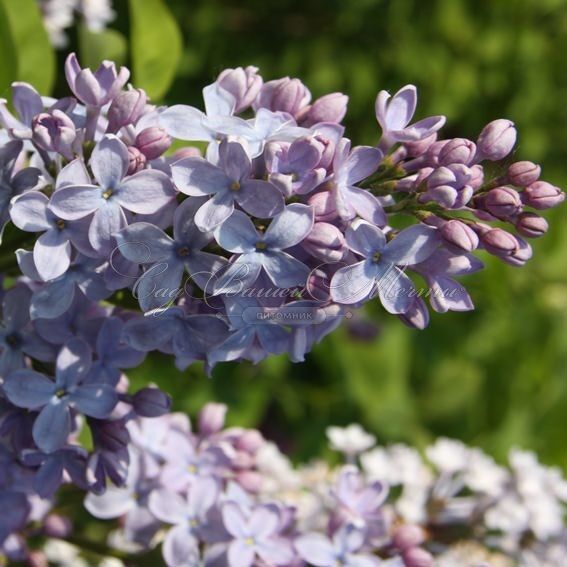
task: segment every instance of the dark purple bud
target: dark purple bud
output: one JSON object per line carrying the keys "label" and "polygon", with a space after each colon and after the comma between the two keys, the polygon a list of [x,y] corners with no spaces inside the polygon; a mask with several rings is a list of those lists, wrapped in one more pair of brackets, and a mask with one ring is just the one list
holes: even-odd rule
{"label": "dark purple bud", "polygon": [[418,547],[414,547],[403,552],[402,554],[402,558],[406,567],[434,567],[434,558],[429,552],[422,548]]}
{"label": "dark purple bud", "polygon": [[508,156],[514,147],[516,141],[517,133],[513,122],[506,119],[498,119],[485,126],[478,138],[477,145],[479,157],[493,161],[498,161]]}
{"label": "dark purple bud", "polygon": [[519,162],[512,163],[508,169],[507,175],[509,182],[516,186],[525,187],[535,182],[539,179],[541,172],[541,167],[533,162],[527,161],[519,161]]}
{"label": "dark purple bud", "polygon": [[526,212],[519,215],[515,225],[518,232],[524,236],[534,238],[541,236],[547,232],[548,228],[548,223],[544,218],[534,213]]}
{"label": "dark purple bud", "polygon": [[325,95],[319,98],[311,105],[302,111],[301,115],[298,117],[298,121],[301,126],[310,127],[316,124],[324,122],[336,123],[340,123],[346,114],[348,101],[348,96],[337,92]]}
{"label": "dark purple bud", "polygon": [[72,146],[76,138],[76,129],[72,119],[60,110],[53,110],[53,113],[43,113],[36,116],[33,120],[32,126],[33,134],[33,140],[43,149],[47,151],[59,153],[69,160],[73,158]]}
{"label": "dark purple bud", "polygon": [[455,138],[446,143],[442,148],[439,154],[438,159],[440,165],[448,165],[456,163],[459,163],[467,165],[474,159],[476,152],[476,145],[472,141],[462,138]]}
{"label": "dark purple bud", "polygon": [[554,186],[547,182],[543,181],[536,181],[528,186],[520,195],[524,204],[535,209],[542,210],[555,207],[564,201],[565,195],[558,187]]}
{"label": "dark purple bud", "polygon": [[403,525],[397,528],[393,536],[393,543],[395,547],[402,551],[419,546],[425,541],[425,535],[424,531],[420,526],[409,524]]}
{"label": "dark purple bud", "polygon": [[128,148],[129,164],[127,172],[128,175],[132,175],[137,172],[145,168],[147,162],[146,158],[138,148],[134,146],[129,146]]}
{"label": "dark purple bud", "polygon": [[170,136],[160,127],[151,127],[146,129],[145,129],[138,134],[135,141],[135,145],[144,155],[148,161],[159,157],[171,146],[172,140]]}
{"label": "dark purple bud", "polygon": [[481,241],[485,249],[492,254],[500,257],[511,256],[518,250],[519,244],[517,239],[511,234],[499,228],[489,230],[480,236]]}
{"label": "dark purple bud", "polygon": [[471,252],[477,248],[479,243],[479,239],[476,233],[471,228],[461,221],[457,220],[450,220],[443,225],[440,229],[440,234],[444,241],[448,249],[458,254],[468,253]]}
{"label": "dark purple bud", "polygon": [[218,433],[224,426],[227,407],[225,404],[215,403],[207,403],[202,409],[199,415],[199,432],[205,436],[209,436]]}
{"label": "dark purple bud", "polygon": [[239,113],[249,108],[253,103],[262,87],[263,81],[262,77],[258,73],[258,68],[253,66],[248,66],[245,68],[239,67],[235,69],[226,69],[220,73],[217,79],[217,83],[234,97],[236,102],[235,113]]}
{"label": "dark purple bud", "polygon": [[489,191],[482,200],[485,208],[492,214],[500,218],[504,218],[517,215],[522,211],[522,202],[518,193],[516,190],[510,187],[499,187]]}
{"label": "dark purple bud", "polygon": [[148,418],[152,418],[159,417],[169,412],[171,408],[171,397],[167,394],[159,389],[154,387],[148,387],[140,390],[133,395],[132,402],[133,408],[137,415]]}
{"label": "dark purple bud", "polygon": [[46,536],[61,539],[68,537],[72,532],[72,524],[69,518],[56,514],[49,514],[45,519],[43,523],[42,530]]}
{"label": "dark purple bud", "polygon": [[263,85],[253,106],[255,110],[262,108],[266,108],[272,111],[281,111],[286,112],[294,116],[298,115],[309,103],[311,99],[311,93],[303,83],[298,79],[292,79],[287,77],[280,79],[267,82]]}
{"label": "dark purple bud", "polygon": [[89,422],[95,446],[112,452],[116,452],[126,447],[130,441],[130,435],[121,419],[110,421],[103,421],[93,420]]}
{"label": "dark purple bud", "polygon": [[147,101],[147,95],[143,89],[134,89],[122,92],[113,100],[108,112],[108,132],[113,133],[117,132],[122,127],[135,124],[143,114],[145,110]]}
{"label": "dark purple bud", "polygon": [[336,262],[340,261],[344,256],[347,251],[346,245],[343,234],[336,226],[328,223],[316,222],[313,226],[312,230],[301,244],[303,248],[316,258],[323,261]]}

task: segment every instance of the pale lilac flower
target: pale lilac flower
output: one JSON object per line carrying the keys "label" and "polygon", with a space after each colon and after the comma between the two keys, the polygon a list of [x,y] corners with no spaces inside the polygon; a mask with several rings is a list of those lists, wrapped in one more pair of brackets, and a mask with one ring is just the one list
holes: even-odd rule
{"label": "pale lilac flower", "polygon": [[254,508],[249,513],[235,502],[228,501],[222,506],[222,517],[224,525],[232,539],[228,546],[227,557],[230,565],[236,567],[252,567],[257,556],[268,564],[281,565],[286,565],[292,561],[294,554],[290,542],[280,536],[280,517],[276,508],[266,505],[261,505]]}
{"label": "pale lilac flower", "polygon": [[24,140],[32,138],[32,124],[33,118],[44,110],[44,105],[41,97],[37,91],[32,86],[27,83],[21,82],[15,82],[11,84],[12,92],[12,104],[18,116],[14,116],[8,109],[6,100],[0,98],[0,125],[6,129],[12,138]]}
{"label": "pale lilac flower", "polygon": [[271,218],[284,208],[284,198],[280,191],[272,184],[263,180],[252,178],[252,165],[251,160],[245,149],[239,142],[222,141],[219,148],[219,165],[215,166],[201,158],[185,158],[175,163],[172,167],[173,180],[180,191],[194,197],[213,195],[213,197],[201,206],[195,214],[195,224],[201,231],[210,231],[222,224],[232,213],[236,203],[251,215],[261,218]]}
{"label": "pale lilac flower", "polygon": [[438,245],[436,230],[424,225],[416,225],[403,230],[388,243],[382,230],[364,221],[354,221],[346,234],[347,244],[352,251],[366,259],[339,269],[331,280],[331,298],[340,303],[351,304],[359,302],[377,292],[385,309],[391,313],[405,313],[411,305],[413,285],[410,279],[398,266],[403,267],[421,262],[430,256]]}
{"label": "pale lilac flower", "polygon": [[273,219],[264,233],[259,233],[248,216],[237,210],[215,232],[215,237],[220,246],[229,251],[240,255],[220,276],[215,284],[215,294],[226,293],[245,289],[256,281],[263,269],[274,285],[283,288],[305,285],[310,270],[307,266],[285,251],[301,242],[311,230],[313,223],[313,211],[311,207],[301,204],[293,204],[288,206]]}
{"label": "pale lilac flower", "polygon": [[238,114],[249,108],[254,101],[263,84],[263,79],[258,73],[258,68],[254,66],[247,66],[246,68],[238,67],[234,69],[225,69],[219,75],[216,82],[233,96],[235,100],[235,105],[234,112]]}
{"label": "pale lilac flower", "polygon": [[136,213],[148,214],[165,205],[175,196],[171,182],[164,173],[156,170],[142,171],[130,177],[126,177],[129,162],[127,148],[119,139],[113,136],[107,136],[97,144],[90,161],[90,165],[98,185],[68,185],[57,190],[51,198],[50,209],[59,217],[65,220],[74,221],[93,214],[88,231],[90,244],[102,256],[107,255],[111,250],[114,235],[128,223],[123,209]]}
{"label": "pale lilac flower", "polygon": [[367,432],[358,424],[352,424],[344,428],[333,426],[327,428],[326,433],[332,449],[351,456],[364,452],[374,446],[376,442],[375,436]]}

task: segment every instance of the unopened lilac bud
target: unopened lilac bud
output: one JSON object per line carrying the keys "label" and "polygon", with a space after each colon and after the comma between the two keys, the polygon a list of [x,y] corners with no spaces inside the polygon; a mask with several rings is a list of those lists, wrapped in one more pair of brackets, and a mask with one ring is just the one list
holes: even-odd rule
{"label": "unopened lilac bud", "polygon": [[525,265],[527,261],[531,259],[533,255],[533,250],[530,244],[521,238],[520,237],[516,237],[518,245],[517,249],[511,254],[501,257],[503,261],[513,266],[520,267]]}
{"label": "unopened lilac bud", "polygon": [[286,77],[281,79],[270,81],[263,85],[253,106],[255,110],[262,108],[266,108],[272,111],[281,111],[286,112],[294,116],[298,115],[309,103],[311,99],[311,93],[303,83],[298,79],[293,79]]}
{"label": "unopened lilac bud", "polygon": [[439,154],[438,159],[440,165],[448,165],[456,163],[459,163],[467,165],[474,159],[476,152],[476,145],[472,141],[462,138],[455,138],[446,143],[442,148]]}
{"label": "unopened lilac bud", "polygon": [[199,415],[199,421],[198,419],[200,433],[205,436],[209,436],[219,432],[224,426],[227,409],[226,405],[218,403],[207,403],[202,409]]}
{"label": "unopened lilac bud", "polygon": [[520,195],[524,204],[535,209],[542,210],[555,207],[564,201],[565,195],[559,188],[554,186],[547,182],[543,181],[536,181],[528,186]]}
{"label": "unopened lilac bud", "polygon": [[484,169],[481,164],[477,164],[470,167],[471,177],[468,184],[476,191],[478,189],[484,184]]}
{"label": "unopened lilac bud", "polygon": [[171,157],[172,163],[187,157],[202,157],[202,153],[200,149],[196,147],[192,147],[188,146],[180,149],[175,152]]}
{"label": "unopened lilac bud", "polygon": [[425,535],[424,531],[420,526],[409,524],[403,525],[397,528],[393,536],[393,543],[395,547],[402,551],[419,546],[425,541]]}
{"label": "unopened lilac bud", "polygon": [[238,472],[235,477],[236,482],[241,486],[247,491],[253,493],[259,492],[262,487],[264,481],[262,475],[257,472],[248,470]]}
{"label": "unopened lilac bud", "polygon": [[527,161],[519,161],[510,165],[507,172],[507,176],[510,183],[517,186],[524,187],[529,185],[537,181],[541,174],[541,167],[533,162]]}
{"label": "unopened lilac bud", "polygon": [[73,155],[72,146],[76,138],[76,129],[72,119],[60,110],[53,110],[52,113],[43,113],[36,116],[33,120],[32,128],[33,132],[33,140],[43,149],[47,151],[59,153],[68,159],[72,159]]}
{"label": "unopened lilac bud", "polygon": [[514,216],[520,213],[522,209],[522,202],[518,193],[514,188],[504,186],[493,189],[486,194],[482,200],[485,208],[496,217],[503,218]]}
{"label": "unopened lilac bud", "polygon": [[429,552],[422,548],[418,547],[414,547],[403,552],[402,554],[402,558],[406,567],[434,567],[434,558]]}
{"label": "unopened lilac bud", "polygon": [[302,243],[302,247],[312,255],[317,258],[323,261],[336,262],[340,261],[346,253],[347,249],[343,234],[336,226],[328,223],[316,222],[311,231]]}
{"label": "unopened lilac bud", "polygon": [[310,297],[315,300],[323,303],[328,301],[330,297],[330,278],[323,270],[319,269],[311,272],[307,282],[306,289]]}
{"label": "unopened lilac bud", "polygon": [[535,238],[541,236],[547,232],[548,228],[548,223],[544,218],[534,213],[526,212],[519,215],[515,225],[519,233],[526,237]]}
{"label": "unopened lilac bud", "polygon": [[33,550],[29,552],[29,553],[25,563],[26,567],[49,567],[49,561],[46,555],[42,551],[38,550]]}
{"label": "unopened lilac bud", "polygon": [[502,257],[513,255],[519,246],[517,239],[511,234],[499,228],[489,230],[480,236],[481,241],[484,247],[488,252],[497,256]]}
{"label": "unopened lilac bud", "polygon": [[479,239],[476,233],[471,228],[461,221],[454,219],[445,223],[440,229],[440,234],[448,249],[458,254],[468,253],[471,252],[477,248],[479,243]]}
{"label": "unopened lilac bud", "polygon": [[171,138],[162,128],[153,126],[143,130],[136,136],[135,145],[146,158],[148,160],[152,160],[159,157],[171,146],[172,140]]}
{"label": "unopened lilac bud", "polygon": [[264,438],[259,431],[255,430],[247,430],[242,433],[236,441],[235,445],[238,450],[246,452],[253,455],[262,447],[264,446],[266,442]]}
{"label": "unopened lilac bud", "polygon": [[439,160],[439,156],[442,150],[448,142],[447,140],[440,140],[436,141],[430,145],[425,156],[426,164],[431,167],[436,167],[440,165]]}
{"label": "unopened lilac bud", "polygon": [[517,133],[513,122],[506,119],[498,119],[486,125],[479,136],[477,142],[477,146],[480,157],[492,161],[498,161],[508,156],[514,147],[516,141]]}
{"label": "unopened lilac bud", "polygon": [[171,408],[171,397],[160,389],[155,387],[147,387],[136,392],[132,398],[132,404],[134,410],[138,416],[149,418],[159,417],[169,412]]}
{"label": "unopened lilac bud", "polygon": [[415,297],[408,311],[402,314],[397,315],[401,322],[410,328],[421,330],[425,329],[429,324],[430,317],[428,308],[424,301],[420,297]]}
{"label": "unopened lilac bud", "polygon": [[108,132],[114,133],[124,126],[135,125],[136,123],[143,114],[146,107],[147,99],[147,95],[143,89],[132,89],[120,93],[113,101],[108,111]]}
{"label": "unopened lilac bud", "polygon": [[112,452],[116,452],[126,447],[130,441],[130,436],[122,420],[100,421],[91,423],[91,430],[95,444],[98,448],[106,449]]}
{"label": "unopened lilac bud", "polygon": [[406,148],[408,157],[415,158],[424,155],[429,149],[432,145],[437,139],[437,132],[436,132],[423,139],[415,141],[405,142],[404,147]]}
{"label": "unopened lilac bud", "polygon": [[132,175],[137,172],[145,168],[147,162],[146,158],[138,148],[134,146],[129,146],[128,148],[129,164],[127,172],[128,175]]}
{"label": "unopened lilac bud", "polygon": [[314,210],[315,218],[317,221],[326,222],[335,220],[338,216],[334,203],[334,200],[330,191],[323,191],[316,194],[309,198],[308,204],[312,206]]}
{"label": "unopened lilac bud", "polygon": [[338,92],[325,95],[319,98],[311,105],[303,110],[298,119],[299,125],[306,127],[310,127],[321,122],[340,123],[343,119],[347,110],[348,96]]}
{"label": "unopened lilac bud", "polygon": [[43,532],[46,536],[61,539],[68,537],[72,532],[72,524],[69,518],[56,514],[49,514],[43,522],[42,529]]}
{"label": "unopened lilac bud", "polygon": [[248,66],[245,68],[239,67],[235,69],[226,69],[220,73],[217,79],[217,83],[234,97],[236,102],[235,113],[239,113],[249,108],[256,98],[263,84],[263,79],[258,73],[258,68],[253,66]]}

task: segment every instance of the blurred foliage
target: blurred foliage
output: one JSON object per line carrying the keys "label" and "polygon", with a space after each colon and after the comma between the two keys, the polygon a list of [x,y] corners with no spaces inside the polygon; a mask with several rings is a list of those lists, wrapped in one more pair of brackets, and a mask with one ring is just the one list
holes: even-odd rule
{"label": "blurred foliage", "polygon": [[[516,157],[541,162],[547,180],[567,187],[567,63],[567,4],[566,0],[283,0],[277,3],[260,0],[114,0],[118,16],[111,29],[99,37],[83,29],[71,32],[70,49],[78,49],[82,60],[94,65],[102,57],[112,57],[132,66],[134,83],[149,89],[156,101],[201,105],[200,92],[225,67],[255,64],[266,79],[288,75],[302,78],[316,96],[338,90],[350,95],[347,134],[358,143],[375,143],[379,134],[372,109],[378,89],[394,90],[407,83],[417,84],[420,94],[419,115],[447,114],[446,136],[475,137],[486,122],[498,117],[514,119],[521,135]],[[230,403],[229,421],[243,425],[258,425],[298,459],[324,452],[326,425],[359,421],[385,442],[405,440],[421,445],[437,435],[453,436],[480,445],[502,458],[512,444],[539,450],[543,460],[567,467],[564,433],[567,427],[567,226],[564,209],[551,213],[552,230],[544,239],[534,242],[535,257],[524,270],[506,266],[487,256],[485,271],[464,280],[477,306],[476,312],[434,315],[429,329],[421,332],[410,330],[374,305],[317,346],[304,364],[293,365],[280,356],[254,367],[248,364],[222,364],[208,380],[198,365],[180,374],[168,357],[157,355],[129,374],[134,382],[156,381],[174,394],[175,408],[194,413],[208,399]],[[0,86],[24,75],[25,62],[12,51],[4,17],[0,16]],[[356,329],[369,324],[379,328],[376,337],[363,341]],[[66,94],[62,72],[58,73],[55,95]],[[0,10],[17,0],[0,0]],[[182,48],[175,23],[184,37]],[[66,53],[57,54],[61,65]]]}

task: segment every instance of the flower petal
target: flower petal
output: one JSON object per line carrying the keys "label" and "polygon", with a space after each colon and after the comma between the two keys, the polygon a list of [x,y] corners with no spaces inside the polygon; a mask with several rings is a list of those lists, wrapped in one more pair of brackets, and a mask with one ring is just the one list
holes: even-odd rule
{"label": "flower petal", "polygon": [[49,200],[44,194],[37,191],[33,191],[22,195],[12,200],[10,207],[10,216],[14,224],[22,230],[30,232],[38,232],[47,230],[52,227],[48,217],[47,208]]}
{"label": "flower petal", "polygon": [[40,408],[49,402],[55,391],[55,386],[54,382],[42,374],[31,370],[24,369],[11,372],[3,383],[3,390],[10,402],[19,407],[30,409]]}
{"label": "flower petal", "polygon": [[74,185],[64,187],[54,192],[51,198],[49,206],[53,213],[59,217],[66,220],[78,220],[92,213],[105,204],[105,200],[99,187],[92,185]]}
{"label": "flower petal", "polygon": [[39,414],[34,423],[32,434],[35,442],[42,451],[49,453],[56,451],[66,444],[71,428],[71,421],[69,409],[65,401],[57,397],[53,396],[47,405],[45,405]]}
{"label": "flower petal", "polygon": [[270,249],[282,250],[293,246],[301,242],[309,233],[313,227],[314,219],[314,212],[311,206],[296,203],[288,206],[273,219],[265,233],[263,240],[267,243]]}
{"label": "flower petal", "polygon": [[333,300],[339,303],[348,304],[355,304],[367,298],[373,290],[376,279],[380,273],[379,265],[366,260],[349,266],[344,267],[338,270],[333,277],[330,284],[330,293]]}
{"label": "flower petal", "polygon": [[71,245],[65,234],[55,229],[51,229],[42,234],[35,243],[33,254],[35,266],[39,274],[44,281],[48,281],[53,280],[65,273],[69,267],[71,262]]}
{"label": "flower petal", "polygon": [[240,190],[235,192],[234,198],[244,210],[253,216],[260,218],[270,218],[279,213],[284,209],[285,202],[284,197],[280,190],[271,183],[263,180],[250,179],[242,182]]}
{"label": "flower petal", "polygon": [[175,162],[171,167],[173,181],[178,190],[183,193],[192,196],[202,196],[228,190],[232,181],[220,168],[199,157],[188,157]]}
{"label": "flower petal", "polygon": [[242,212],[237,210],[233,212],[231,216],[216,229],[214,235],[219,245],[230,252],[241,253],[251,252],[255,250],[256,243],[261,239],[250,218]]}
{"label": "flower petal", "polygon": [[437,230],[435,228],[421,224],[417,224],[400,231],[396,237],[387,244],[383,252],[383,260],[391,263],[402,266],[420,263],[429,257],[439,245],[439,239]]}
{"label": "flower petal", "polygon": [[124,179],[112,197],[122,206],[132,212],[140,214],[150,214],[163,207],[175,197],[175,192],[172,184],[168,176],[163,172],[156,170],[145,170]]}
{"label": "flower petal", "polygon": [[90,166],[96,179],[104,189],[116,189],[126,174],[129,164],[128,150],[123,142],[115,136],[105,136],[94,148],[90,161]]}

